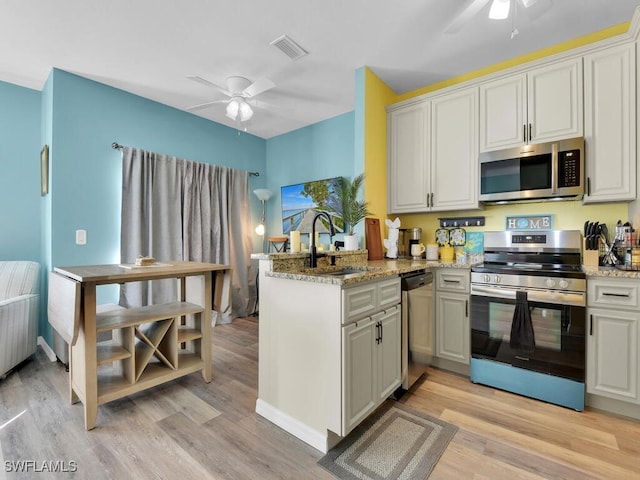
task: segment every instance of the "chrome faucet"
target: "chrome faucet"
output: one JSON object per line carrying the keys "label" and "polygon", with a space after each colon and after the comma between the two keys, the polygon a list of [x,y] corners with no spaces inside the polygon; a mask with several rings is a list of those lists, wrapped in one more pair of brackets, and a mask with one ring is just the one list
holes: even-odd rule
{"label": "chrome faucet", "polygon": [[[325,212],[320,212],[316,214],[312,223],[312,229],[310,241],[310,268],[317,268],[317,258],[320,257],[327,256],[324,253],[320,254],[317,253],[317,247],[315,244],[315,234],[316,222],[320,216],[325,216],[329,224],[330,230],[330,237],[334,236],[336,234],[335,229],[329,214]],[[331,242],[331,238],[330,239],[330,244]]]}

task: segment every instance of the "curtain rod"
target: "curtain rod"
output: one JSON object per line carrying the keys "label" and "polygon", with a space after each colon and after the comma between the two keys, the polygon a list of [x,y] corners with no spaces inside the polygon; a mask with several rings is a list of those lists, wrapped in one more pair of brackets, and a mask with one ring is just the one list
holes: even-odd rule
{"label": "curtain rod", "polygon": [[[114,149],[120,150],[124,147],[116,142],[113,142],[110,146]],[[252,172],[250,171],[248,172],[250,176],[256,176],[256,177],[260,176],[259,172]]]}

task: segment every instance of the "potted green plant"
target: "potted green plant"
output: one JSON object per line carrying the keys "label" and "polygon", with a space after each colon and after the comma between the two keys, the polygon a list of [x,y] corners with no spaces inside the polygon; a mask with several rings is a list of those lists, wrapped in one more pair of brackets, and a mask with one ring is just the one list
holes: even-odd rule
{"label": "potted green plant", "polygon": [[345,250],[358,250],[358,237],[354,232],[354,228],[368,215],[372,215],[368,208],[368,202],[358,199],[359,191],[364,181],[364,174],[360,174],[351,180],[345,177],[339,177],[336,181],[334,187],[335,195],[330,202],[330,208],[342,219],[344,235]]}

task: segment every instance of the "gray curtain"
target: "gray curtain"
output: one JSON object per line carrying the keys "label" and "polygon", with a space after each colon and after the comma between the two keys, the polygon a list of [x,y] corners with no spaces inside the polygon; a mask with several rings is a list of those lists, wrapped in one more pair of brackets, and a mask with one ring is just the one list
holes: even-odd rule
{"label": "gray curtain", "polygon": [[[231,305],[222,305],[222,316],[215,319],[216,323],[230,323],[232,316],[247,316],[250,312],[255,295],[250,292],[250,279],[254,276],[250,260],[251,246],[251,232],[249,210],[248,172],[209,164],[195,162],[123,146],[123,175],[121,231],[121,260],[122,264],[133,263],[138,256],[151,256],[160,262],[183,260],[227,264],[231,266],[230,285],[224,285],[231,290]],[[121,288],[120,305],[127,307],[170,301],[177,298],[177,285],[173,280],[124,284]]]}

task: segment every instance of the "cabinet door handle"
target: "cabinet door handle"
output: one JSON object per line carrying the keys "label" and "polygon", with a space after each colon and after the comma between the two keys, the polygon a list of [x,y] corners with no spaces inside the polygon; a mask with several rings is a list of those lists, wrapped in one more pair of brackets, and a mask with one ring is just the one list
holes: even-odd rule
{"label": "cabinet door handle", "polygon": [[430,196],[431,198],[430,197],[431,202],[430,200],[431,205],[429,206],[434,207],[434,194],[435,193],[431,192]]}
{"label": "cabinet door handle", "polygon": [[529,123],[529,141],[533,140],[532,139],[532,125],[533,124]]}
{"label": "cabinet door handle", "polygon": [[629,298],[629,294],[623,294],[613,293],[603,292],[602,295],[605,296],[617,297],[624,298]]}
{"label": "cabinet door handle", "polygon": [[444,283],[452,283],[459,284],[461,283],[460,280],[453,280],[443,279]]}
{"label": "cabinet door handle", "polygon": [[526,124],[523,124],[523,143],[527,143],[527,129]]}
{"label": "cabinet door handle", "polygon": [[465,303],[465,317],[468,317],[469,315],[469,300],[466,300]]}
{"label": "cabinet door handle", "polygon": [[587,196],[590,196],[590,177],[587,177],[586,184],[587,182],[587,189],[586,187],[587,192]]}
{"label": "cabinet door handle", "polygon": [[377,324],[376,322],[376,342],[378,345],[381,341],[381,325],[379,321]]}
{"label": "cabinet door handle", "polygon": [[589,333],[591,337],[593,334],[593,315],[590,315],[590,333]]}

